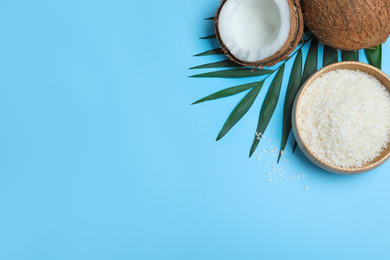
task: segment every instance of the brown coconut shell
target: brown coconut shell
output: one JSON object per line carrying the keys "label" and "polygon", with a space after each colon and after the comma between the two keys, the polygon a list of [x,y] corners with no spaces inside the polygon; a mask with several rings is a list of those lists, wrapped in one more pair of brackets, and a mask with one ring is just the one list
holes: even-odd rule
{"label": "brown coconut shell", "polygon": [[237,63],[247,67],[260,68],[267,66],[272,66],[283,60],[287,59],[289,54],[295,49],[302,38],[304,28],[303,17],[301,8],[299,0],[285,0],[288,2],[290,11],[290,30],[288,38],[285,43],[280,50],[271,56],[259,61],[253,62],[243,61],[235,57],[229,50],[224,43],[220,36],[219,29],[219,15],[223,6],[228,0],[223,0],[220,5],[218,9],[214,18],[214,27],[217,39],[222,49],[229,59]]}
{"label": "brown coconut shell", "polygon": [[334,48],[342,50],[356,50],[373,47],[385,42],[390,34],[390,0],[302,0],[302,7],[305,24],[308,28],[319,41]]}

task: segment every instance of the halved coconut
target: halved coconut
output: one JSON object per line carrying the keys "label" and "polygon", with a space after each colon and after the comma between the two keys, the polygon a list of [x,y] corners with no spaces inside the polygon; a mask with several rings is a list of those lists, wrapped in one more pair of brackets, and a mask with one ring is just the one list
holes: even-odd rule
{"label": "halved coconut", "polygon": [[255,67],[271,66],[287,58],[290,53],[296,48],[302,36],[304,27],[303,22],[303,18],[299,0],[223,0],[214,18],[214,25],[217,38],[221,47],[230,59],[244,66]]}

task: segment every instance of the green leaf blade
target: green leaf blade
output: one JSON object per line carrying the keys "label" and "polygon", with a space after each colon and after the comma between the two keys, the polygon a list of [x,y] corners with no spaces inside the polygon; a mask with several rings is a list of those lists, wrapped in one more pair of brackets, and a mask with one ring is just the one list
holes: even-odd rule
{"label": "green leaf blade", "polygon": [[253,104],[261,89],[263,85],[264,81],[262,81],[257,83],[255,87],[245,96],[235,108],[227,119],[216,140],[218,141],[219,140],[227,134],[230,130],[247,112]]}
{"label": "green leaf blade", "polygon": [[317,71],[318,65],[317,67],[318,59],[318,41],[315,39],[313,39],[310,45],[309,50],[307,55],[302,78],[302,84],[315,72]]}
{"label": "green leaf blade", "polygon": [[198,56],[202,56],[215,55],[224,54],[221,48],[216,48],[218,49],[214,49],[207,51],[194,55],[195,56],[200,57]]}
{"label": "green leaf blade", "polygon": [[204,78],[202,77],[221,78],[237,78],[252,77],[265,75],[270,74],[274,71],[272,70],[262,69],[240,68],[238,69],[234,69],[222,70],[206,73],[198,74],[190,76],[191,77],[199,77]]}
{"label": "green leaf blade", "polygon": [[382,68],[382,44],[379,45],[371,49],[365,49],[365,54],[370,65],[374,66],[381,70]]}
{"label": "green leaf blade", "polygon": [[338,54],[337,49],[335,49],[326,45],[324,45],[323,60],[323,67],[327,66],[334,63],[338,62]]}
{"label": "green leaf blade", "polygon": [[213,68],[219,68],[228,67],[232,68],[237,67],[243,67],[243,66],[236,63],[228,59],[224,60],[216,62],[206,64],[190,68],[191,69],[196,69]]}
{"label": "green leaf blade", "polygon": [[359,51],[342,51],[341,57],[342,55],[342,61],[359,61]]}
{"label": "green leaf blade", "polygon": [[[285,65],[283,64],[280,68],[271,84],[263,103],[260,113],[256,133],[259,134],[263,134],[265,131],[272,117],[278,102],[283,78],[284,70]],[[249,157],[251,157],[259,144],[260,140],[256,135],[254,138],[250,151]]]}
{"label": "green leaf blade", "polygon": [[295,141],[292,153],[293,155],[298,145],[297,141]]}
{"label": "green leaf blade", "polygon": [[[318,41],[315,39],[313,39],[310,45],[307,57],[306,58],[303,74],[301,84],[302,86],[308,78],[317,71],[318,67],[317,65],[318,59]],[[294,153],[297,145],[297,144],[296,140],[294,146],[292,153]]]}
{"label": "green leaf blade", "polygon": [[198,38],[201,39],[212,39],[216,38],[216,36],[214,33],[213,35],[209,35],[204,37]]}
{"label": "green leaf blade", "polygon": [[278,157],[277,162],[280,160],[282,153],[286,146],[289,134],[290,134],[292,126],[291,117],[292,110],[295,98],[301,86],[302,82],[302,52],[300,49],[297,55],[293,64],[287,89],[284,107],[283,120],[282,136],[281,145]]}
{"label": "green leaf blade", "polygon": [[197,101],[191,104],[198,104],[207,101],[218,99],[234,95],[242,92],[252,88],[261,82],[254,82],[252,83],[245,84],[237,86],[236,86],[222,90],[208,96]]}

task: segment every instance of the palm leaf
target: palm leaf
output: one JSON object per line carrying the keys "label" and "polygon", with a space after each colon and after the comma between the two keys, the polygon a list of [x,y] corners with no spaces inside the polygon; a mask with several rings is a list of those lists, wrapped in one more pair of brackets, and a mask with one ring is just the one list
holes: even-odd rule
{"label": "palm leaf", "polygon": [[342,55],[342,61],[359,61],[359,51],[343,51],[341,57]]}
{"label": "palm leaf", "polygon": [[326,45],[324,45],[323,60],[323,67],[324,67],[331,64],[338,62],[338,54],[337,49],[335,49]]}
{"label": "palm leaf", "polygon": [[209,35],[204,37],[198,38],[201,39],[211,39],[216,38],[216,36],[214,33],[213,35]]}
{"label": "palm leaf", "polygon": [[207,51],[194,55],[195,56],[202,56],[213,55],[224,54],[221,48],[216,48],[218,49],[214,49]]}
{"label": "palm leaf", "polygon": [[[264,133],[271,119],[274,112],[279,99],[285,65],[283,64],[280,68],[271,84],[263,103],[260,113],[256,133],[260,135]],[[252,144],[250,151],[249,157],[251,157],[256,149],[261,139],[256,135]]]}
{"label": "palm leaf", "polygon": [[304,70],[302,78],[302,84],[315,72],[317,71],[318,55],[318,41],[315,39],[313,39],[310,45],[308,53],[306,59]]}
{"label": "palm leaf", "polygon": [[254,102],[260,91],[263,85],[264,81],[262,81],[257,83],[255,87],[245,96],[235,108],[227,119],[216,140],[220,140],[247,112],[250,108]]}
{"label": "palm leaf", "polygon": [[212,68],[231,67],[243,67],[243,66],[236,63],[228,59],[217,62],[211,63],[210,63],[194,67],[190,68],[191,69],[195,69]]}
{"label": "palm leaf", "polygon": [[190,76],[191,77],[207,77],[228,78],[236,78],[251,77],[264,75],[269,74],[273,72],[273,70],[269,70],[265,69],[261,70],[261,69],[241,68],[239,69],[234,69],[222,70],[206,73],[199,74]]}
{"label": "palm leaf", "polygon": [[193,103],[192,104],[192,105],[201,103],[207,101],[213,100],[230,96],[237,94],[254,87],[255,86],[261,82],[255,82],[246,84],[236,86],[222,90],[208,96],[197,101]]}
{"label": "palm leaf", "polygon": [[281,146],[277,162],[281,159],[282,152],[285,148],[287,143],[288,137],[292,127],[291,119],[291,115],[294,101],[297,94],[301,86],[302,82],[302,52],[303,51],[299,50],[294,62],[290,76],[285,99],[284,109],[283,122],[283,126]]}
{"label": "palm leaf", "polygon": [[382,65],[382,45],[379,45],[371,49],[365,49],[365,54],[370,65],[377,67],[379,69],[381,69]]}
{"label": "palm leaf", "polygon": [[293,148],[293,152],[291,153],[294,153],[297,147],[298,143],[295,141]]}
{"label": "palm leaf", "polygon": [[[306,58],[303,74],[301,84],[302,86],[306,80],[315,72],[317,71],[318,67],[318,41],[315,39],[313,39],[310,45],[307,57]],[[295,142],[292,153],[294,153],[297,146],[297,142],[295,140]]]}

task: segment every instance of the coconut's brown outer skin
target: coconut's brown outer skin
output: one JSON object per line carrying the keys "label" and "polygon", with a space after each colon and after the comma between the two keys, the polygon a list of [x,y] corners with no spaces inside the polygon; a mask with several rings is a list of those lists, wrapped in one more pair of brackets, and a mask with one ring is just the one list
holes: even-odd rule
{"label": "coconut's brown outer skin", "polygon": [[356,50],[373,47],[385,42],[390,34],[390,0],[302,0],[302,7],[305,24],[308,28],[319,41],[334,48],[342,50]]}
{"label": "coconut's brown outer skin", "polygon": [[283,60],[287,59],[289,54],[296,48],[298,44],[302,37],[303,31],[304,29],[303,16],[299,0],[285,0],[288,2],[290,10],[290,29],[289,36],[284,44],[281,49],[271,56],[259,61],[253,62],[243,61],[235,57],[229,50],[225,45],[222,39],[221,39],[218,26],[219,26],[219,15],[221,10],[223,6],[228,0],[223,0],[220,5],[218,9],[214,18],[214,27],[217,39],[222,49],[228,57],[231,60],[235,62],[244,66],[256,68],[262,68],[266,66],[272,66]]}

